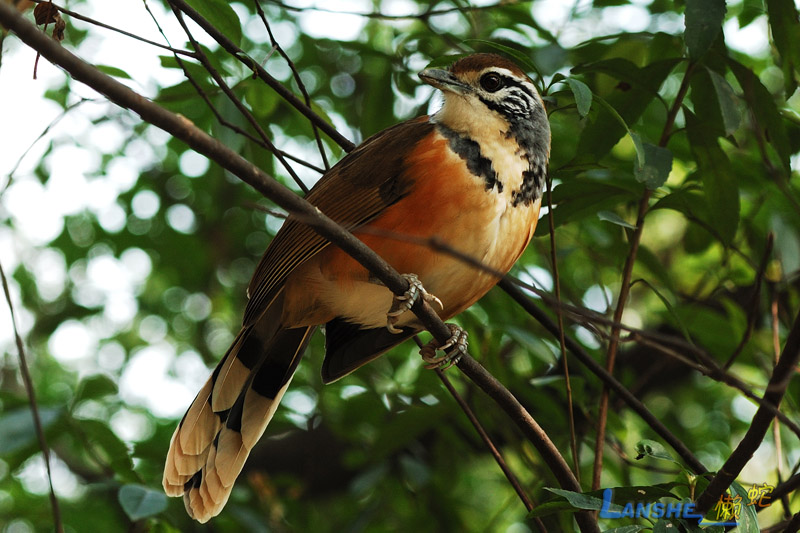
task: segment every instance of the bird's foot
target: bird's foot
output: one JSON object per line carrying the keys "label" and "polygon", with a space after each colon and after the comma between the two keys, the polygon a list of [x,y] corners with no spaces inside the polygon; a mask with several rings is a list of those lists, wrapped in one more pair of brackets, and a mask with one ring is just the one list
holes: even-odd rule
{"label": "bird's foot", "polygon": [[[446,323],[451,332],[451,336],[445,343],[440,345],[435,339],[423,346],[420,350],[420,354],[425,364],[425,368],[430,369],[437,369],[445,370],[458,363],[462,356],[467,353],[468,345],[467,337],[468,333],[456,324]],[[435,355],[437,351],[445,351],[444,355],[440,356]]]}
{"label": "bird's foot", "polygon": [[415,274],[401,274],[409,283],[409,289],[401,296],[395,296],[392,304],[387,314],[387,329],[392,333],[400,333],[403,331],[395,327],[401,315],[410,309],[418,299],[422,298],[422,300],[431,304],[436,303],[443,310],[443,305],[439,298],[427,292]]}

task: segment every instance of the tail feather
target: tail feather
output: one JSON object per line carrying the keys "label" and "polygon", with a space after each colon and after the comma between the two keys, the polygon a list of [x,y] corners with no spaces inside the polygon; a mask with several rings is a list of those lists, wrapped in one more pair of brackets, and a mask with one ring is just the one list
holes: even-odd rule
{"label": "tail feather", "polygon": [[[184,417],[176,432],[178,436],[181,451],[183,455],[196,456],[203,454],[207,449],[210,442],[214,435],[219,424],[218,417],[212,409],[209,400],[213,385],[213,377],[209,379],[200,391]],[[184,470],[179,462],[178,467],[179,472]]]}
{"label": "tail feather", "polygon": [[[257,330],[247,329],[242,331],[207,383],[203,388],[173,437],[164,476],[164,487],[169,495],[183,495],[187,511],[193,519],[203,522],[218,514],[227,502],[236,479],[240,473],[250,452],[264,432],[289,384],[314,328],[306,327],[274,332],[266,342]],[[193,413],[191,433],[200,432],[199,436],[183,436],[183,432],[188,430],[189,413]],[[204,442],[207,446],[197,454],[188,454],[184,442],[196,452]],[[206,412],[214,418],[214,424],[208,423]]]}
{"label": "tail feather", "polygon": [[199,392],[190,408],[173,434],[166,462],[163,480],[163,486],[166,493],[171,496],[181,496],[184,492],[184,486],[201,467],[205,463],[211,441],[221,425],[221,419],[210,409],[209,398],[213,383],[211,377]]}
{"label": "tail feather", "polygon": [[243,354],[247,351],[242,350],[245,337],[245,332],[249,332],[249,328],[244,328],[239,334],[230,348],[228,353],[235,353],[237,357],[226,357],[224,363],[220,365],[219,372],[214,381],[210,404],[214,412],[221,412],[227,410],[233,405],[241,390],[242,385],[246,380],[251,370],[245,364],[239,354]]}

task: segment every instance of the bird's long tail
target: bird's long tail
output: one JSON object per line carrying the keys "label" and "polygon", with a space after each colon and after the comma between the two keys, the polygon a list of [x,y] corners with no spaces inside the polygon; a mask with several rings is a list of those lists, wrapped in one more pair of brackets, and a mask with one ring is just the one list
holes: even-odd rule
{"label": "bird's long tail", "polygon": [[314,329],[310,327],[265,331],[258,326],[248,326],[241,330],[231,346],[197,396],[180,423],[172,438],[166,462],[163,480],[164,491],[171,496],[183,496],[188,515],[200,522],[205,522],[218,514],[227,502],[234,484],[251,450],[263,433],[286,390]]}

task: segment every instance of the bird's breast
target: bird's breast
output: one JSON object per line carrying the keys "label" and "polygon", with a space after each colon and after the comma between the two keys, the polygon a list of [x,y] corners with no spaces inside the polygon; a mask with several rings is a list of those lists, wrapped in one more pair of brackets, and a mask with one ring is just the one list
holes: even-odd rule
{"label": "bird's breast", "polygon": [[[490,271],[506,273],[522,253],[533,235],[539,211],[539,201],[529,205],[512,205],[512,179],[520,180],[525,168],[512,151],[506,153],[498,143],[480,152],[491,161],[497,179],[502,180],[502,187],[488,188],[485,176],[474,173],[468,160],[452,148],[450,140],[439,131],[435,131],[409,151],[405,173],[413,180],[407,195],[383,211],[378,217],[355,232],[356,236],[381,256],[399,272],[416,274],[429,292],[437,296],[445,304],[440,316],[447,319],[467,308],[495,285],[499,278]],[[365,269],[337,247],[329,246],[302,270],[309,287],[313,286],[318,300],[316,306],[325,308],[327,317],[332,313],[368,327],[379,327],[386,324],[386,312],[391,304],[391,292],[373,280]],[[400,318],[399,326],[415,323],[415,317],[409,312]]]}

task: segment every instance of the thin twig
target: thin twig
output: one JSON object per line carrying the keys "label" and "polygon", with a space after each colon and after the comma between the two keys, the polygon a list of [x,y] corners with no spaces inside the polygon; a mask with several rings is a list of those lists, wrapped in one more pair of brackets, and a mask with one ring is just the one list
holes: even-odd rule
{"label": "thin twig", "polygon": [[214,80],[217,85],[256,131],[263,142],[288,172],[294,181],[301,189],[304,193],[308,193],[308,188],[302,181],[277,148],[271,141],[259,123],[252,114],[235,94],[212,64],[189,29],[184,20],[183,15],[180,10],[173,6],[173,11],[177,19],[187,36],[195,51],[197,58],[201,63],[205,69]]}
{"label": "thin twig", "polygon": [[82,98],[63,109],[59,115],[52,120],[22,154],[12,168],[8,173],[8,178],[6,182],[0,190],[0,196],[8,187],[13,179],[13,175],[17,170],[24,159],[37,143],[48,134],[51,129],[66,116],[68,112],[87,102],[97,102],[97,99]]}
{"label": "thin twig", "polygon": [[[705,514],[728,488],[751,458],[763,440],[774,417],[772,413],[762,404],[753,417],[750,426],[742,439],[701,495],[697,499],[697,509],[700,514]],[[766,388],[763,399],[779,409],[782,398],[800,360],[800,312],[798,312],[781,354]]]}
{"label": "thin twig", "polygon": [[[631,278],[637,255],[645,220],[649,207],[649,201],[652,194],[652,190],[645,188],[639,203],[635,227],[630,239],[630,249],[625,261],[617,303],[613,318],[614,323],[620,323],[629,294]],[[600,487],[603,464],[603,457],[608,405],[608,388],[604,387],[600,401],[597,432],[595,444],[595,458],[593,466],[592,490],[596,490]],[[671,108],[668,113],[659,143],[659,147],[666,147],[672,132],[673,125],[689,87],[689,81],[694,70],[694,63],[690,62],[685,72],[681,85]],[[606,368],[609,373],[613,373],[619,342],[620,329],[612,325],[611,338],[607,349]]]}
{"label": "thin twig", "polygon": [[[262,8],[259,0],[254,0],[255,7],[268,33],[272,46],[287,63],[291,70],[295,81],[303,96],[306,105],[311,107],[311,100],[304,83],[294,63],[277,41],[274,36],[270,25]],[[318,150],[324,166],[326,170],[330,168],[326,153],[317,127],[313,121],[311,121],[312,131],[317,144]]]}
{"label": "thin twig", "polygon": [[263,81],[274,90],[280,96],[301,113],[347,152],[351,151],[356,146],[338,132],[333,126],[324,120],[315,112],[295,95],[267,72],[260,64],[247,54],[194,9],[184,0],[169,0],[170,4],[175,5],[192,19],[227,51],[249,68]]}
{"label": "thin twig", "polygon": [[[698,475],[707,472],[706,467],[696,458],[685,444],[673,434],[669,430],[654,414],[623,385],[617,380],[576,342],[571,337],[565,336],[565,344],[574,357],[596,375],[612,390],[635,412],[670,446],[677,452],[689,469]],[[559,335],[558,325],[545,313],[518,287],[508,279],[502,279],[498,285],[505,291],[549,332],[554,336]]]}
{"label": "thin twig", "polygon": [[[556,313],[559,332],[558,337],[565,381],[565,388],[567,400],[567,409],[570,434],[570,444],[573,461],[573,470],[580,483],[580,467],[576,435],[575,420],[573,409],[573,400],[571,383],[565,339],[563,314],[560,306],[556,306]],[[552,267],[556,302],[561,304],[560,280],[557,258],[557,251],[555,239],[555,226],[552,199],[552,178],[548,173],[547,180],[547,200],[550,243],[550,255]]]}
{"label": "thin twig", "polygon": [[[776,476],[779,483],[783,481],[783,455],[781,435],[781,427],[780,418],[776,416],[773,425],[773,437],[776,459]],[[773,334],[773,343],[774,365],[777,365],[780,355],[780,345],[778,331],[779,331],[778,300],[776,293],[770,305],[771,313],[771,326]],[[786,515],[790,514],[790,505],[788,496],[784,496],[781,500]]]}
{"label": "thin twig", "polygon": [[44,432],[40,416],[33,382],[31,377],[23,342],[18,330],[14,308],[6,276],[0,263],[0,276],[11,318],[12,325],[14,332],[21,373],[28,397],[39,446],[42,453],[45,465],[49,491],[49,496],[55,529],[59,533],[64,533],[59,504],[53,486],[50,459],[50,450]]}
{"label": "thin twig", "polygon": [[[630,249],[625,262],[617,305],[613,317],[614,322],[620,323],[628,297],[631,285],[631,278],[644,225],[644,220],[649,208],[649,200],[653,191],[645,189],[640,200],[635,227],[630,239]],[[600,400],[595,448],[595,458],[593,470],[592,490],[596,490],[600,487],[603,464],[603,457],[609,396],[609,389],[605,385]],[[609,373],[613,373],[619,342],[620,328],[613,326],[607,352],[606,369]]]}
{"label": "thin twig", "polygon": [[738,378],[722,370],[707,354],[703,354],[703,364],[694,363],[668,347],[653,341],[634,332],[630,335],[631,339],[644,345],[649,346],[695,370],[707,377],[736,389],[749,399],[771,412],[772,415],[785,424],[787,428],[800,438],[800,426],[768,401],[760,397],[749,389],[747,385]]}
{"label": "thin twig", "polygon": [[[752,291],[748,306],[748,317],[746,329],[738,345],[722,367],[723,369],[728,370],[742,351],[751,337],[754,329],[759,309],[759,302],[761,291],[761,287],[773,248],[774,239],[774,235],[771,231],[767,236],[767,241],[762,259],[757,269]],[[776,356],[780,351],[779,347],[775,352]]]}
{"label": "thin twig", "polygon": [[[121,34],[134,39],[175,53],[189,57],[196,57],[193,53],[185,50],[179,49],[150,40],[91,18],[85,16],[57,5],[53,4],[57,10],[75,19],[83,21]],[[36,3],[45,3],[51,0],[30,0]]]}
{"label": "thin twig", "polygon": [[[440,380],[465,414],[479,435],[513,488],[529,512],[533,510],[534,505],[530,498],[524,490],[521,484],[515,475],[510,469],[497,448],[470,407],[453,386],[449,379],[442,370],[437,368],[435,371]],[[413,339],[421,349],[424,345],[416,334]]]}
{"label": "thin twig", "polygon": [[[268,151],[274,152],[276,148],[272,143],[266,142],[227,120],[219,111],[199,83],[190,72],[179,55],[175,54],[175,59],[187,79],[215,117],[219,124],[244,137]],[[171,45],[168,38],[154,14],[150,9],[146,0],[143,1],[146,10],[155,24],[157,28],[167,43]],[[278,151],[282,156],[295,161],[299,159],[287,155],[282,151]],[[301,164],[315,168],[311,165],[301,162]]]}

